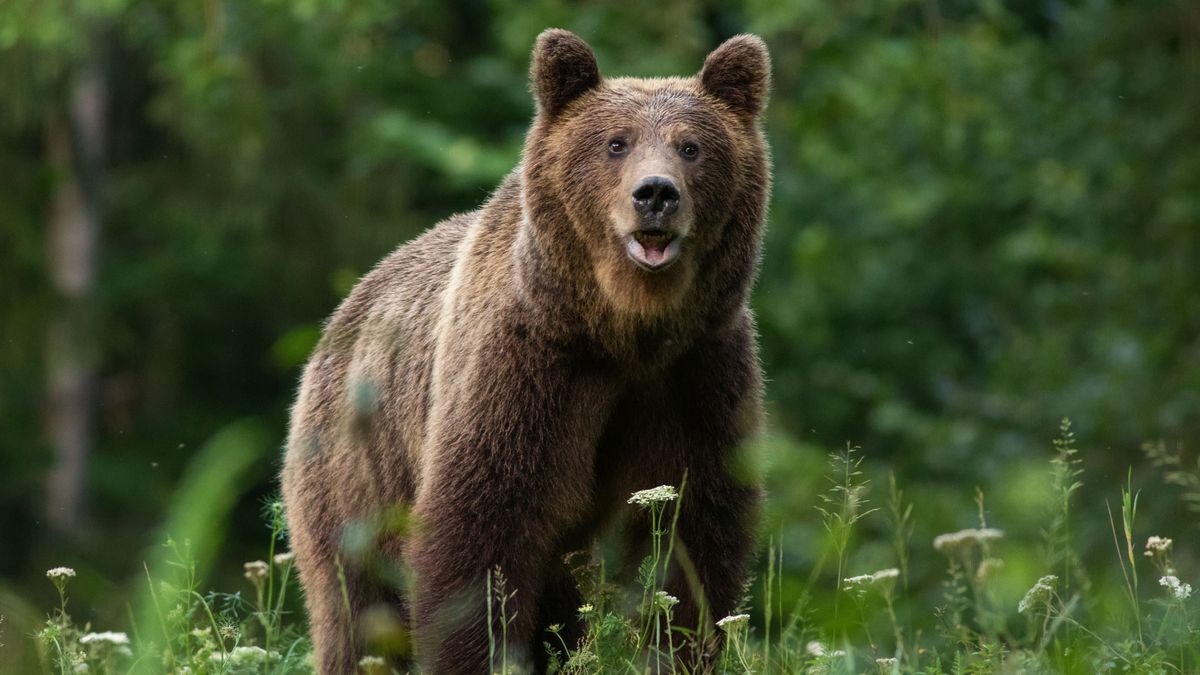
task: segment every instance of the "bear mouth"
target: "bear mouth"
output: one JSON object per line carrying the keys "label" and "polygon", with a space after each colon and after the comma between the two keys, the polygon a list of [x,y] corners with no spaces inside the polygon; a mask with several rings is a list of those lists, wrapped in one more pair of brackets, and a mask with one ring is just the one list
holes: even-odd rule
{"label": "bear mouth", "polygon": [[681,250],[681,239],[673,233],[663,229],[644,229],[635,231],[627,238],[626,249],[630,258],[642,268],[649,271],[658,271],[666,268],[678,258]]}

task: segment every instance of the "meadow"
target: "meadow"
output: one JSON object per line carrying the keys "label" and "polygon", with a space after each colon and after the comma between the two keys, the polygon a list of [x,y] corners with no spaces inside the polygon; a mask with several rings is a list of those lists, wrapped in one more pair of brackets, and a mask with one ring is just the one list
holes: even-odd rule
{"label": "meadow", "polygon": [[[578,611],[588,630],[580,644],[566,644],[559,625],[546,627],[544,645],[554,673],[682,673],[677,656],[706,652],[716,673],[1188,673],[1200,668],[1200,643],[1190,571],[1176,569],[1176,539],[1137,516],[1140,502],[1163,497],[1158,489],[1135,490],[1131,474],[1100,505],[1080,501],[1086,463],[1065,418],[1044,465],[1041,528],[1035,531],[1005,530],[1005,513],[993,511],[983,490],[975,488],[976,523],[922,542],[913,537],[921,510],[892,475],[879,486],[861,449],[849,446],[828,456],[821,493],[814,495],[811,517],[821,528],[820,561],[801,590],[785,589],[785,545],[768,533],[761,575],[748,585],[743,607],[701,633],[672,625],[672,610],[679,600],[661,590],[674,549],[674,518],[687,487],[662,486],[632,494],[628,503],[650,523],[653,550],[638,566],[634,583],[618,584],[608,577],[602,548],[571,554],[571,563],[585,601]],[[72,619],[69,604],[74,569],[59,566],[45,572],[60,597],[34,635],[18,638],[35,641],[43,673],[314,673],[297,592],[281,503],[270,500],[263,511],[271,529],[261,559],[243,563],[243,588],[221,592],[207,588],[198,573],[191,539],[167,539],[160,558],[147,566],[142,599],[124,626],[95,626]],[[358,624],[373,653],[358,662],[363,673],[416,672],[391,665],[411,662],[411,646],[401,621],[368,614]],[[495,627],[488,646],[493,674],[530,672],[510,657],[502,629],[508,623],[507,602],[522,589],[510,587],[500,568],[480,580],[487,590],[487,612]],[[1143,450],[1164,483],[1180,488],[1178,509],[1189,510],[1200,502],[1200,469],[1163,444],[1148,444]],[[1082,551],[1073,530],[1106,518],[1112,547]],[[936,590],[914,588],[913,567],[940,567]],[[873,546],[886,549],[890,567],[863,569],[860,552]],[[869,521],[885,537],[863,541]]]}

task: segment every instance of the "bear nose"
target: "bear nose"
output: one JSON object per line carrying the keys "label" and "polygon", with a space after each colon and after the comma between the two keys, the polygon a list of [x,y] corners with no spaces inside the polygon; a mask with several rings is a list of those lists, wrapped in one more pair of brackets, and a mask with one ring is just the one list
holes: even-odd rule
{"label": "bear nose", "polygon": [[679,192],[672,180],[663,176],[648,176],[639,181],[632,194],[634,206],[637,212],[644,216],[666,216],[671,214],[678,208],[680,196]]}

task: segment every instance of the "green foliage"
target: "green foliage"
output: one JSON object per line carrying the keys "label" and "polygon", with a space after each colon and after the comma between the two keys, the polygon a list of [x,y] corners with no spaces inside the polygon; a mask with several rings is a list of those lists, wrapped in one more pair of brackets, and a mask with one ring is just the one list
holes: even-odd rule
{"label": "green foliage", "polygon": [[1084,485],[1079,479],[1082,475],[1082,461],[1079,457],[1069,419],[1064,418],[1060,426],[1060,437],[1054,440],[1055,456],[1051,461],[1052,489],[1056,503],[1049,519],[1049,524],[1044,534],[1044,544],[1048,552],[1047,556],[1052,562],[1052,567],[1061,567],[1064,592],[1069,592],[1072,587],[1071,579],[1082,577],[1082,563],[1074,552],[1071,540],[1070,518],[1072,497]]}
{"label": "green foliage", "polygon": [[1058,5],[1046,14],[1002,3],[894,3],[883,9],[866,4],[768,3],[753,6],[749,28],[767,33],[777,71],[770,129],[776,157],[776,192],[763,281],[757,299],[767,364],[782,425],[834,448],[848,439],[939,473],[972,481],[1031,451],[1056,414],[1068,411],[1083,439],[1126,452],[1166,423],[1181,434],[1194,426],[1196,372],[1178,358],[1196,333],[1187,271],[1195,264],[1200,203],[1186,186],[1200,184],[1200,168],[1194,160],[1200,122],[1183,107],[1197,105],[1196,93],[1168,85],[1196,77],[1197,61],[1177,51],[1170,25],[1186,13],[1183,3]]}
{"label": "green foliage", "polygon": [[[1135,631],[1085,608],[1095,602],[1076,590],[1068,597],[1066,581],[1050,573],[1037,579],[1018,602],[1000,601],[1006,533],[988,526],[982,493],[977,492],[981,526],[937,536],[932,548],[946,559],[943,600],[922,598],[904,584],[899,568],[828,580],[831,592],[849,597],[855,609],[852,621],[841,620],[835,610],[818,615],[799,604],[781,624],[787,627],[774,637],[751,622],[751,614],[738,613],[715,620],[724,645],[712,654],[715,673],[968,673],[1136,673],[1191,672],[1200,660],[1200,641],[1192,586],[1176,577],[1172,539],[1150,537],[1143,548],[1133,539],[1139,498],[1128,485],[1121,488],[1121,534],[1112,526],[1129,605],[1121,618],[1136,625]],[[244,563],[244,576],[253,590],[253,601],[236,594],[201,593],[191,543],[168,539],[166,578],[147,577],[155,611],[135,628],[132,641],[127,633],[93,632],[67,614],[68,590],[75,570],[57,567],[46,573],[59,594],[59,604],[36,633],[45,670],[66,674],[86,669],[101,675],[125,671],[217,673],[312,673],[310,646],[298,622],[284,608],[293,563],[289,553],[274,554],[282,533],[282,509],[272,501],[265,512],[272,528],[267,560]],[[640,507],[651,528],[653,553],[643,561],[633,585],[614,588],[603,581],[602,553],[571,555],[585,600],[578,613],[587,630],[577,645],[566,642],[561,624],[544,628],[551,673],[586,675],[604,673],[687,672],[677,660],[711,639],[671,623],[677,599],[660,590],[671,554],[676,530],[665,525],[669,504],[677,511],[687,493],[665,486],[635,493],[629,501]],[[491,672],[505,675],[528,672],[510,653],[508,629],[514,618],[510,603],[523,589],[512,586],[500,568],[486,574],[486,596]],[[896,607],[903,602],[939,620],[940,631],[900,620]],[[1154,591],[1139,595],[1139,557],[1150,558],[1157,581]],[[366,673],[398,672],[383,657],[367,654],[358,665]],[[1061,561],[1061,552],[1046,547],[1038,563],[1046,570]],[[1074,521],[1097,518],[1097,508],[1072,510]],[[764,587],[775,588],[777,566],[769,565]],[[1060,454],[1069,446],[1069,424],[1063,422]],[[831,529],[825,542],[832,547],[842,535]],[[864,512],[856,522],[870,521],[872,512]],[[865,468],[860,461],[851,461],[855,473]],[[1047,486],[1057,498],[1061,484]],[[1056,468],[1064,455],[1050,460]]]}
{"label": "green foliage", "polygon": [[[831,453],[829,457],[829,472],[826,478],[830,484],[828,492],[820,496],[820,502],[816,508],[822,516],[822,524],[829,538],[837,563],[837,591],[843,590],[846,555],[854,527],[861,519],[873,513],[876,509],[866,509],[869,482],[862,477],[860,448],[848,446],[839,453]],[[834,613],[837,614],[839,594],[835,595]]]}

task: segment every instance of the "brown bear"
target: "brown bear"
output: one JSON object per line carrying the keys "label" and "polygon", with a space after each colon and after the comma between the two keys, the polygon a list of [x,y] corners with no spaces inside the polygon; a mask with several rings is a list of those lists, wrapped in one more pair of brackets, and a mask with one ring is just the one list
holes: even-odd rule
{"label": "brown bear", "polygon": [[[537,38],[531,71],[537,111],[518,166],[479,210],[451,217],[394,252],[361,280],[330,320],[306,368],[292,415],[282,486],[292,544],[307,604],[318,666],[323,673],[352,673],[364,651],[360,618],[373,607],[388,607],[410,629],[418,662],[430,673],[482,673],[490,668],[485,577],[498,567],[508,579],[508,652],[537,660],[548,624],[576,626],[580,596],[562,559],[565,552],[580,549],[623,513],[630,492],[687,479],[676,529],[684,572],[672,571],[666,590],[680,599],[675,624],[697,627],[734,610],[743,592],[761,488],[730,470],[740,445],[761,426],[762,380],[748,295],[758,269],[770,179],[769,155],[760,126],[770,82],[769,54],[760,38],[742,34],[719,45],[694,77],[654,79],[602,78],[589,45],[568,31],[548,29]],[[371,538],[366,546],[346,528],[405,510],[414,524],[402,533]],[[401,565],[412,572],[403,580],[393,573]]]}

